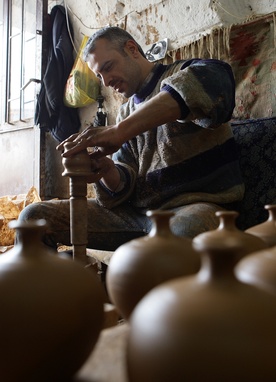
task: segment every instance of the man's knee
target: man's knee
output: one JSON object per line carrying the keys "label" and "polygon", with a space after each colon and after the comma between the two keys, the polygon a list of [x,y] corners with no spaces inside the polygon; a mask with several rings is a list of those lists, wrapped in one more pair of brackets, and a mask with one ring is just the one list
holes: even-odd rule
{"label": "man's knee", "polygon": [[42,219],[41,212],[40,202],[35,203],[31,204],[30,204],[23,209],[20,213],[18,219],[18,220],[23,221],[34,220],[38,219]]}
{"label": "man's knee", "polygon": [[214,214],[219,210],[223,210],[224,209],[214,204],[204,203],[196,203],[189,205],[180,208],[175,211],[175,216],[171,220],[171,228],[172,232],[178,236],[183,236],[193,238],[199,234],[208,231],[216,229],[219,223],[218,217]]}

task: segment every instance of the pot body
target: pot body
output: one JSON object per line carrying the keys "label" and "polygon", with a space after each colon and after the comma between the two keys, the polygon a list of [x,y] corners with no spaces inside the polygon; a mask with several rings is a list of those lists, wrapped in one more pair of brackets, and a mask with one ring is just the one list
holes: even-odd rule
{"label": "pot body", "polygon": [[238,263],[235,269],[236,274],[238,279],[243,282],[252,285],[254,285],[276,296],[276,246],[274,246],[251,254],[240,261]]}
{"label": "pot body", "polygon": [[200,240],[204,240],[205,245],[211,245],[213,249],[213,247],[224,248],[225,245],[235,245],[235,253],[236,261],[253,252],[267,248],[268,245],[265,243],[263,239],[247,232],[245,232],[237,228],[236,223],[236,219],[239,213],[235,211],[218,211],[214,214],[219,218],[219,225],[217,229],[204,233],[204,236],[200,236]]}
{"label": "pot body", "polygon": [[114,252],[107,270],[107,275],[106,284],[110,298],[121,315],[126,319],[130,318],[131,313],[136,305],[147,292],[160,283],[170,279],[195,273],[199,270],[200,264],[199,254],[192,247],[192,243],[191,239],[175,236],[171,231],[169,225],[169,220],[174,214],[168,211],[151,211],[147,213],[153,221],[153,227],[148,236],[132,240],[121,246]]}
{"label": "pot body", "polygon": [[136,307],[131,317],[130,324],[130,331],[127,348],[127,359],[129,382],[161,382],[206,381],[219,382],[223,381],[232,382],[272,381],[276,379],[276,370],[274,352],[276,336],[275,321],[276,316],[275,305],[275,298],[253,287],[225,280],[220,283],[215,281],[208,283],[200,281],[200,277],[195,278],[172,280],[155,288],[144,297]]}
{"label": "pot body", "polygon": [[99,281],[93,270],[84,269],[81,264],[70,259],[59,258],[57,253],[51,251],[43,245],[40,239],[46,222],[37,221],[29,223],[16,222],[13,226],[19,233],[19,242],[9,251],[0,257],[0,301],[1,305],[0,326],[1,335],[0,348],[0,380],[7,382],[13,382],[23,380],[31,382],[62,381],[73,376],[89,355],[97,341],[103,322],[103,297]]}
{"label": "pot body", "polygon": [[260,224],[254,226],[246,230],[245,232],[256,236],[261,238],[267,245],[269,247],[271,247],[276,246],[276,205],[266,205],[265,207],[268,211],[269,215],[268,214],[268,219],[264,222]]}

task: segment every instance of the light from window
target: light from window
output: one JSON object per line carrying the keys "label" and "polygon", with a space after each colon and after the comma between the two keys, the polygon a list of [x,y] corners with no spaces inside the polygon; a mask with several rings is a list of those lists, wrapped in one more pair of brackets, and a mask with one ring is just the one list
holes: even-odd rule
{"label": "light from window", "polygon": [[34,112],[35,108],[36,86],[36,82],[32,81],[36,76],[36,0],[8,0],[6,7],[2,9],[2,23],[0,22],[2,46],[6,46],[7,48],[0,67],[1,72],[1,108],[0,119],[1,124],[11,125],[26,127],[33,123]]}

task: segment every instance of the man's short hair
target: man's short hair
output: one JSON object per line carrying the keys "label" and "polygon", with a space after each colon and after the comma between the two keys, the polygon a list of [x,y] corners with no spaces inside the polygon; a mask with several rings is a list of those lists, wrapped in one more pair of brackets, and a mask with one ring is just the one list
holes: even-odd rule
{"label": "man's short hair", "polygon": [[137,42],[128,32],[121,28],[117,27],[104,27],[93,34],[88,40],[84,49],[83,54],[83,58],[86,62],[88,57],[95,49],[95,44],[99,39],[103,38],[111,42],[117,50],[123,53],[126,42],[130,40],[134,41],[137,46],[139,51],[143,57],[146,57],[142,48]]}

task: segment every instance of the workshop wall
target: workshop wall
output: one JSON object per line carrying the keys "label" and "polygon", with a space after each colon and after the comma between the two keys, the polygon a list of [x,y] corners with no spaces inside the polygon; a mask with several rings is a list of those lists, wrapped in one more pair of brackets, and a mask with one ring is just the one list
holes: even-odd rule
{"label": "workshop wall", "polygon": [[[276,0],[234,0],[230,2],[226,0],[199,0],[195,1],[187,0],[84,0],[80,3],[73,0],[65,1],[49,1],[49,8],[57,4],[62,4],[67,8],[69,17],[72,23],[74,31],[74,43],[77,50],[80,45],[83,35],[90,35],[98,29],[106,25],[119,26],[125,29],[137,39],[146,52],[153,43],[166,38],[168,39],[168,50],[174,50],[190,43],[209,33],[215,28],[242,23],[255,17],[276,11]],[[108,114],[108,123],[114,123],[118,107],[124,100],[122,96],[110,89],[102,89],[102,93],[105,98],[105,104]],[[96,104],[83,108],[80,112],[83,128],[93,122],[97,109]]]}

